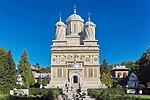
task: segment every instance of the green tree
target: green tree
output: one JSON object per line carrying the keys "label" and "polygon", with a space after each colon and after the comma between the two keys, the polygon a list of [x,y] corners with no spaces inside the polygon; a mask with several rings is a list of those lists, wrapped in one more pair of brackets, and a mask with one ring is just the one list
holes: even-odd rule
{"label": "green tree", "polygon": [[15,63],[12,56],[11,51],[9,51],[7,52],[4,48],[0,48],[0,87],[7,87],[12,88],[16,81],[15,82],[16,77],[15,79],[16,73]]}
{"label": "green tree", "polygon": [[108,86],[108,85],[112,85],[113,81],[111,78],[111,72],[110,74],[111,68],[110,64],[109,66],[108,63],[105,58],[102,62],[101,69],[101,79],[102,83]]}
{"label": "green tree", "polygon": [[28,57],[26,49],[24,49],[19,62],[18,69],[19,75],[20,73],[23,78],[23,84],[27,87],[28,87],[34,84],[35,83],[34,78],[32,74],[32,71],[31,66],[28,60]]}
{"label": "green tree", "polygon": [[37,82],[40,86],[42,83],[42,81],[41,76],[37,81]]}
{"label": "green tree", "polygon": [[46,77],[44,77],[42,81],[42,85],[45,86],[47,85],[48,81]]}
{"label": "green tree", "polygon": [[137,64],[133,61],[131,60],[127,60],[129,61],[124,61],[120,64],[123,65],[130,69],[130,73],[131,72],[137,73],[138,65],[139,64]]}
{"label": "green tree", "polygon": [[46,77],[47,83],[48,85],[50,81],[50,77],[48,76]]}
{"label": "green tree", "polygon": [[111,85],[112,85],[113,81],[111,78],[111,77],[110,73],[104,73],[102,76],[102,83],[108,86]]}
{"label": "green tree", "polygon": [[14,61],[12,55],[11,51],[9,49],[8,53],[7,57],[8,56],[7,60],[8,58],[8,68],[9,66],[8,70],[9,68],[9,74],[8,72],[10,80],[8,81],[13,85],[17,84],[16,83],[16,66]]}
{"label": "green tree", "polygon": [[8,73],[9,72],[8,65],[7,52],[4,48],[0,48],[0,87],[5,87],[6,86],[8,81],[9,81],[8,76],[9,76]]}
{"label": "green tree", "polygon": [[141,83],[145,85],[146,85],[147,82],[150,82],[150,46],[147,51],[143,53],[143,54],[140,59],[137,60],[138,65],[139,65],[138,71],[137,74],[138,72],[138,77]]}
{"label": "green tree", "polygon": [[35,67],[38,71],[40,69],[40,65],[41,64],[37,63],[36,62]]}
{"label": "green tree", "polygon": [[102,62],[101,69],[101,74],[108,73],[110,73],[111,69],[110,65],[108,65],[108,63],[105,58]]}
{"label": "green tree", "polygon": [[40,71],[42,73],[51,73],[51,67],[47,67],[45,68],[41,68]]}

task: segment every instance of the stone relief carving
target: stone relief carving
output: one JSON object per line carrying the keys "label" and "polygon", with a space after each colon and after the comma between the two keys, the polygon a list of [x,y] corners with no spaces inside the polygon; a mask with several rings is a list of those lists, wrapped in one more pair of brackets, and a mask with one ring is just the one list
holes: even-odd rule
{"label": "stone relief carving", "polygon": [[94,61],[97,62],[98,60],[98,58],[96,57],[94,57]]}
{"label": "stone relief carving", "polygon": [[90,62],[90,57],[86,57],[86,62]]}
{"label": "stone relief carving", "polygon": [[65,62],[65,57],[61,57],[61,62]]}
{"label": "stone relief carving", "polygon": [[67,60],[71,60],[72,56],[70,55],[68,55],[67,58]]}
{"label": "stone relief carving", "polygon": [[54,62],[54,64],[57,60],[56,56],[53,56],[52,58],[52,62]]}

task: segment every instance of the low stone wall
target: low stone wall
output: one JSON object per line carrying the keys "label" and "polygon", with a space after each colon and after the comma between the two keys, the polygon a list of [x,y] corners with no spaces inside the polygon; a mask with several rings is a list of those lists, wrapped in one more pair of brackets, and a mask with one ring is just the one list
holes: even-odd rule
{"label": "low stone wall", "polygon": [[10,95],[29,95],[29,89],[16,89],[14,90],[10,90]]}

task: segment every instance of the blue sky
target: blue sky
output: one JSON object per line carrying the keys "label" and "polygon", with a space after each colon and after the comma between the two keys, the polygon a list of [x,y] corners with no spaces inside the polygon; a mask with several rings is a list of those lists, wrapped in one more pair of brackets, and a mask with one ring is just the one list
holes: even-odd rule
{"label": "blue sky", "polygon": [[119,63],[125,60],[136,60],[140,57],[143,52],[145,52],[150,45],[150,0],[0,0],[0,47],[4,47],[8,50],[11,49],[16,63],[17,65],[20,58],[23,49],[26,48],[29,56],[29,60],[31,64],[40,63],[41,67],[46,67],[50,65],[50,50],[51,42],[54,37],[55,32],[54,25],[59,19],[59,13],[61,12],[64,23],[68,17],[73,13],[73,5],[76,4],[77,6],[77,13],[87,22],[87,16],[89,11],[91,14],[91,20],[97,25],[96,30],[96,37],[99,41],[100,49],[100,63],[105,57],[110,64]]}

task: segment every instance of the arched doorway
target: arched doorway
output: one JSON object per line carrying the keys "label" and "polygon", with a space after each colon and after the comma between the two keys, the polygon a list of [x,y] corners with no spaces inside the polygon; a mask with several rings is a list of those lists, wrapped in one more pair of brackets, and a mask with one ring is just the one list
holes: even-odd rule
{"label": "arched doorway", "polygon": [[71,73],[69,77],[69,81],[73,84],[82,83],[82,80],[80,74],[76,72],[72,72],[74,73]]}
{"label": "arched doorway", "polygon": [[73,83],[78,83],[78,77],[77,76],[73,76]]}

